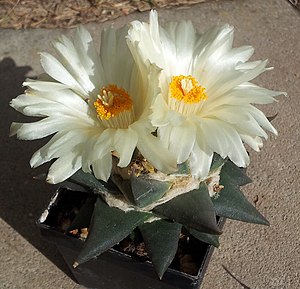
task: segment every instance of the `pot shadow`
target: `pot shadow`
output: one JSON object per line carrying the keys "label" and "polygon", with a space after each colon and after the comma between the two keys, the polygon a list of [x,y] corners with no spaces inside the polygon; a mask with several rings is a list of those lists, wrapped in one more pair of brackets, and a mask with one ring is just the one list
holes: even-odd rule
{"label": "pot shadow", "polygon": [[226,273],[238,283],[240,284],[238,285],[241,285],[243,289],[252,289],[249,287],[237,278],[234,274],[230,272],[228,268],[224,265],[222,265],[222,266]]}
{"label": "pot shadow", "polygon": [[47,205],[50,199],[57,187],[49,184],[43,181],[37,181],[32,178],[38,175],[44,173],[48,170],[47,166],[35,169],[30,168],[29,161],[32,154],[45,143],[45,140],[29,141],[21,141],[16,139],[16,137],[9,137],[9,129],[12,122],[31,122],[36,119],[31,117],[26,117],[15,111],[9,105],[10,100],[23,92],[22,84],[25,79],[28,72],[33,69],[29,66],[17,66],[12,58],[4,58],[0,63],[0,111],[1,115],[0,130],[0,182],[1,186],[0,195],[0,217],[14,229],[19,233],[45,256],[71,278],[76,282],[72,274],[54,245],[45,242],[41,237],[36,222]]}

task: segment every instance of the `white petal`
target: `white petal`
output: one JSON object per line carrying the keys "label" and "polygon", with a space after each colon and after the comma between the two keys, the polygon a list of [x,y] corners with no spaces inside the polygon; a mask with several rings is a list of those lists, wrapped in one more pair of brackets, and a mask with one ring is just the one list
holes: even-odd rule
{"label": "white petal", "polygon": [[94,46],[92,38],[88,31],[82,26],[79,26],[76,30],[73,39],[71,40],[66,37],[62,35],[59,39],[59,41],[54,42],[54,46],[56,49],[59,56],[60,61],[80,86],[85,93],[93,92],[93,95],[104,83],[100,83],[104,76],[103,68],[98,54]]}
{"label": "white petal", "polygon": [[[180,22],[172,22],[168,23],[166,27],[167,37],[174,43],[176,60],[175,70],[172,69],[172,73],[175,75],[184,74],[188,74],[191,69],[192,62],[193,58],[194,48],[196,40],[196,33],[195,29],[193,25],[190,21],[184,21]],[[163,39],[163,43],[167,43],[167,41]],[[167,57],[167,52],[165,52],[165,57]]]}
{"label": "white petal", "polygon": [[[146,75],[148,76],[146,80],[143,80],[145,88],[144,94],[146,94],[146,96],[144,100],[144,106],[146,113],[142,114],[141,117],[145,117],[146,115],[147,119],[149,115],[149,111],[151,106],[160,93],[159,82],[159,76],[161,71],[157,66],[153,64],[149,64],[148,66],[148,70],[146,72],[146,69],[140,71],[142,76]],[[141,94],[139,97],[141,98]]]}
{"label": "white petal", "polygon": [[96,152],[97,148],[96,147],[97,140],[98,140],[102,132],[101,130],[93,130],[95,131],[91,131],[87,136],[83,146],[82,155],[82,169],[83,171],[88,173],[92,173],[91,167],[92,163],[96,161],[96,158],[95,160],[96,154],[93,152]]}
{"label": "white petal", "polygon": [[56,103],[51,103],[51,101],[48,105],[44,105],[47,103],[45,102],[41,103],[33,104],[20,109],[17,109],[18,111],[23,113],[25,115],[30,116],[41,117],[59,115],[64,115],[69,114],[73,115],[74,113],[72,110],[71,112],[67,110],[62,106]]}
{"label": "white petal", "polygon": [[74,78],[62,64],[54,57],[48,53],[41,53],[41,64],[47,74],[48,74],[54,79],[66,85],[71,88],[75,91],[79,93],[83,98],[87,98],[88,96],[86,91],[82,89],[82,88]]}
{"label": "white petal", "polygon": [[213,152],[206,146],[204,141],[200,139],[199,140],[199,141],[195,143],[190,156],[190,167],[192,175],[202,180],[206,178],[209,172],[213,156]]}
{"label": "white petal", "polygon": [[75,153],[73,152],[69,152],[69,153],[63,156],[62,156],[53,163],[50,168],[49,171],[47,178],[47,182],[54,184],[60,183],[61,182],[67,179],[80,169],[81,165],[81,156],[79,156]]}
{"label": "white petal", "polygon": [[94,90],[95,86],[93,84],[90,80],[89,74],[92,71],[87,71],[81,61],[83,60],[78,54],[74,45],[67,37],[61,36],[59,41],[53,43],[55,49],[59,57],[60,62],[62,63],[65,68],[81,87],[83,91],[87,94]]}
{"label": "white petal", "polygon": [[170,137],[173,126],[171,125],[164,125],[166,126],[161,126],[157,129],[157,133],[158,137],[164,146],[164,147],[168,148],[169,147]]}
{"label": "white petal", "polygon": [[114,139],[114,145],[117,152],[118,152],[119,158],[118,166],[122,167],[126,167],[130,162],[138,141],[138,135],[133,129],[129,128],[127,129],[118,129],[115,134]]}
{"label": "white petal", "polygon": [[33,89],[40,91],[54,91],[68,88],[64,84],[52,81],[45,81],[29,79],[25,79],[27,80],[24,83],[23,81],[23,86],[27,86]]}
{"label": "white petal", "polygon": [[233,26],[225,25],[221,27],[214,27],[206,32],[199,38],[198,42],[195,47],[194,56],[193,71],[197,77],[198,76],[204,79],[206,84],[207,78],[206,80],[205,73],[206,69],[212,65],[220,60],[222,56],[226,54],[230,50],[232,46],[233,36]]}
{"label": "white petal", "polygon": [[104,30],[101,35],[101,42],[100,55],[103,66],[105,73],[105,80],[107,84],[115,83],[117,86],[122,87],[127,91],[128,91],[130,81],[132,74],[132,69],[134,65],[132,56],[126,42],[126,36],[129,28],[125,26],[116,30],[111,26]]}
{"label": "white petal", "polygon": [[229,157],[236,165],[240,167],[246,167],[249,163],[249,157],[244,147],[240,137],[236,130],[235,130],[227,124],[221,121],[214,119],[202,119],[200,125],[205,140],[211,149],[219,154],[223,158]]}
{"label": "white petal", "polygon": [[206,87],[207,89],[215,85],[216,81],[220,79],[230,72],[238,74],[234,72],[238,63],[246,61],[249,57],[253,54],[254,50],[251,46],[246,46],[242,47],[231,49],[227,52],[223,54],[220,54],[218,60],[210,56],[205,65],[205,67],[200,68],[195,66],[193,69],[193,75],[199,79],[200,83]]}
{"label": "white petal", "polygon": [[[236,69],[241,71],[246,72],[249,70],[253,70],[254,69],[262,63],[262,61],[260,60],[256,61],[248,62],[244,63],[240,63],[235,67]],[[267,62],[267,60],[264,61]],[[267,67],[266,70],[268,69]]]}
{"label": "white petal", "polygon": [[176,158],[164,147],[157,137],[145,132],[142,126],[141,128],[137,124],[134,128],[139,136],[138,140],[137,147],[143,156],[157,169],[162,171],[166,173],[174,172],[177,168],[176,162]]}
{"label": "white petal", "polygon": [[30,140],[39,139],[52,134],[58,131],[63,128],[66,124],[62,124],[56,119],[52,119],[48,118],[32,123],[24,123],[26,124],[12,122],[10,130],[10,136],[14,135],[16,134],[19,139],[26,140]]}
{"label": "white petal", "polygon": [[38,139],[48,136],[59,131],[68,129],[69,130],[79,128],[84,128],[85,124],[78,119],[74,117],[66,116],[56,116],[52,117],[48,117],[39,121],[31,123],[11,123],[10,136],[11,136],[16,134],[19,139],[27,140],[31,140]]}
{"label": "white petal", "polygon": [[211,109],[208,111],[202,112],[201,110],[201,116],[204,117],[212,117],[210,118],[216,117],[227,122],[232,123],[238,123],[242,121],[248,121],[249,119],[248,114],[244,113],[245,109],[243,109],[247,106],[233,106],[229,104],[225,104],[225,105],[218,106],[213,109]]}
{"label": "white petal", "polygon": [[217,63],[213,63],[213,62],[207,64],[206,69],[208,71],[211,73],[214,69],[218,73],[222,71],[226,72],[230,69],[236,69],[237,65],[245,62],[252,56],[254,52],[254,48],[251,46],[244,46],[240,47],[230,49],[227,53],[226,53],[222,55]]}
{"label": "white petal", "polygon": [[268,120],[262,111],[261,111],[253,106],[249,106],[248,109],[249,112],[254,118],[258,123],[260,125],[264,128],[276,135],[278,134],[277,131]]}
{"label": "white petal", "polygon": [[176,51],[175,46],[169,38],[166,31],[158,25],[157,15],[156,11],[151,11],[150,14],[149,24],[147,23],[142,23],[138,21],[134,21],[131,23],[131,27],[128,32],[128,38],[131,43],[138,43],[140,53],[140,57],[145,61],[150,60],[151,63],[155,63],[158,67],[163,68],[167,74],[171,72],[173,68],[176,69]]}
{"label": "white petal", "polygon": [[[281,95],[287,95],[286,92],[269,90],[265,88],[261,87],[258,86],[252,83],[246,82],[236,87],[232,92],[235,92],[241,96],[240,98],[246,98],[252,99],[248,102],[251,103],[264,104],[269,103],[270,97],[274,102],[274,97]],[[263,100],[266,99],[266,101]]]}
{"label": "white petal", "polygon": [[[128,91],[129,95],[132,97],[134,105],[134,111],[136,119],[144,118],[148,118],[150,111],[150,107],[156,97],[160,93],[159,84],[159,79],[160,69],[156,65],[148,63],[144,63],[140,58],[135,55],[137,54],[133,52],[134,56],[136,60],[136,65],[132,67],[131,74]],[[125,85],[128,86],[128,83]]]}
{"label": "white petal", "polygon": [[150,116],[151,121],[154,126],[164,126],[170,124],[173,126],[178,126],[182,124],[185,120],[185,117],[175,111],[169,109],[168,105],[167,104],[162,95],[158,95],[155,100],[151,108],[152,109],[152,113]]}
{"label": "white petal", "polygon": [[50,91],[48,92],[41,92],[31,91],[27,94],[37,97],[35,96],[40,97],[45,99],[45,101],[51,101],[60,105],[61,107],[62,112],[66,113],[67,114],[75,115],[78,117],[85,119],[90,122],[92,121],[93,122],[89,116],[90,116],[90,108],[86,101],[83,100],[79,95],[68,89],[69,90],[61,90],[54,93]]}
{"label": "white petal", "polygon": [[47,116],[66,116],[75,117],[81,120],[82,124],[90,125],[95,126],[100,124],[96,117],[90,109],[89,105],[79,96],[75,93],[73,91],[64,89],[55,92],[47,91],[40,91],[28,90],[25,95],[21,95],[11,101],[10,105],[17,110],[21,112],[26,115],[42,117]]}
{"label": "white petal", "polygon": [[263,137],[267,139],[268,137],[265,131],[261,128],[259,124],[253,116],[248,111],[250,105],[246,106],[234,106],[224,105],[211,110],[211,114],[207,114],[206,117],[214,117],[218,119],[231,124],[236,129],[241,131],[245,134],[255,135]]}
{"label": "white petal", "polygon": [[83,146],[86,140],[84,135],[81,132],[72,130],[67,132],[59,132],[52,137],[50,141],[37,151],[33,155],[30,161],[30,165],[33,167],[37,167],[44,163],[56,158],[63,156],[71,151],[74,151],[74,148],[79,145]]}
{"label": "white petal", "polygon": [[254,48],[251,46],[243,46],[239,47],[233,48],[223,56],[221,61],[225,63],[231,67],[231,68],[235,66],[239,63],[243,63],[249,60],[249,58],[253,55],[254,51]]}
{"label": "white petal", "polygon": [[107,153],[97,160],[92,164],[94,174],[96,178],[101,180],[106,181],[109,179],[111,173],[112,165],[112,157],[111,153]]}
{"label": "white petal", "polygon": [[104,78],[104,73],[102,65],[100,60],[99,55],[95,48],[92,38],[89,32],[81,25],[77,29],[75,33],[74,40],[74,45],[77,51],[79,58],[87,73],[90,77],[90,79],[97,87],[97,83],[99,86],[103,85],[99,82]]}
{"label": "white petal", "polygon": [[93,160],[100,159],[105,155],[112,152],[114,150],[114,146],[113,142],[115,137],[116,129],[105,129],[98,138],[96,143],[95,144],[94,150],[95,151],[91,152],[91,159]]}
{"label": "white petal", "polygon": [[162,96],[163,95],[158,95],[156,98],[152,107],[152,114],[150,115],[151,121],[154,126],[164,126],[168,124],[171,120],[168,118],[169,114],[169,108],[167,105],[167,104]]}
{"label": "white petal", "polygon": [[51,101],[46,100],[42,98],[37,97],[33,97],[27,94],[24,94],[20,95],[16,98],[11,100],[10,105],[12,107],[16,110],[26,115],[30,116],[43,117],[48,115],[43,112],[44,111],[40,111],[35,107],[42,105],[41,110],[48,110],[48,106],[51,105]]}
{"label": "white petal", "polygon": [[171,153],[177,156],[177,163],[181,163],[185,162],[188,158],[194,146],[195,141],[196,137],[196,129],[195,125],[191,122],[190,121],[186,121],[179,126],[177,126],[173,127],[170,136],[169,149]]}
{"label": "white petal", "polygon": [[240,133],[240,136],[242,140],[246,143],[254,150],[258,152],[261,150],[259,149],[263,147],[263,143],[261,138],[259,137],[253,137],[249,135],[245,135]]}
{"label": "white petal", "polygon": [[207,94],[209,97],[216,98],[221,95],[225,94],[227,92],[231,89],[241,84],[251,80],[253,79],[266,70],[266,65],[267,61],[262,61],[254,68],[245,72],[237,70],[233,70],[228,72],[226,74],[222,73],[218,74],[220,75],[215,75],[214,80],[209,83],[210,84],[205,86],[207,90]]}
{"label": "white petal", "polygon": [[236,87],[235,87],[223,95],[213,99],[209,98],[205,101],[205,105],[203,106],[202,111],[204,114],[208,111],[213,110],[217,107],[225,104],[236,105],[243,105],[252,103],[253,104],[266,104],[271,103],[275,101],[274,97],[281,95],[287,95],[283,92],[269,90],[255,85],[251,83],[244,83]]}

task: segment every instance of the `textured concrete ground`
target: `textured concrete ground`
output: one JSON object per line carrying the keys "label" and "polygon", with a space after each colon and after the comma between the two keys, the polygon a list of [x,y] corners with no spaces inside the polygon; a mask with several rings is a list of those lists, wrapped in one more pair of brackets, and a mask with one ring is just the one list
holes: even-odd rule
{"label": "textured concrete ground", "polygon": [[[262,108],[268,115],[279,114],[273,123],[280,133],[277,139],[271,136],[260,154],[251,152],[251,164],[248,171],[254,182],[243,189],[251,201],[256,199],[256,206],[270,221],[271,227],[256,226],[235,221],[227,221],[221,240],[221,247],[215,251],[204,281],[202,289],[242,288],[261,289],[300,289],[300,187],[299,183],[300,121],[299,111],[300,101],[300,15],[287,1],[277,0],[225,1],[203,3],[186,9],[159,10],[161,21],[191,19],[200,31],[218,23],[230,23],[236,27],[235,45],[251,44],[257,49],[253,59],[269,58],[269,64],[275,68],[256,80],[257,84],[273,89],[288,91],[289,98],[280,97],[279,102]],[[81,288],[69,277],[67,269],[55,248],[42,241],[35,226],[35,221],[43,210],[54,190],[51,186],[32,180],[33,176],[45,171],[47,167],[31,170],[28,164],[31,154],[46,141],[22,142],[8,137],[10,122],[21,121],[25,119],[8,107],[9,100],[22,92],[21,84],[26,76],[35,76],[41,72],[37,52],[51,49],[49,41],[62,32],[69,35],[70,31],[54,30],[28,30],[22,31],[0,30],[0,91],[1,129],[0,172],[1,176],[0,207],[1,252],[0,257],[0,288],[15,289],[76,289]],[[146,13],[133,15],[115,20],[116,27],[137,18],[147,20]],[[98,42],[101,29],[110,23],[90,25],[88,27]]]}

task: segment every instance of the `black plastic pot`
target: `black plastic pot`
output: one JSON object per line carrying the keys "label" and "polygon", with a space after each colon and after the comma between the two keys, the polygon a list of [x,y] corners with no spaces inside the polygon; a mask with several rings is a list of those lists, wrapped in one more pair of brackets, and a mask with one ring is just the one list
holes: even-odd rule
{"label": "black plastic pot", "polygon": [[[77,192],[64,189],[59,189],[53,197],[47,209],[42,215],[38,222],[41,233],[44,239],[55,244],[62,255],[78,283],[88,288],[101,289],[105,289],[109,288],[116,289],[133,289],[137,288],[150,289],[194,289],[199,288],[204,277],[205,272],[213,252],[214,247],[205,243],[196,240],[195,246],[197,254],[196,258],[200,266],[197,276],[193,276],[171,268],[168,269],[160,281],[150,261],[145,261],[142,262],[131,256],[118,251],[114,249],[111,249],[94,259],[75,268],[72,265],[80,250],[83,244],[82,240],[66,234],[57,228],[56,224],[56,220],[65,214],[69,214],[71,206],[78,206],[88,199],[95,197],[83,192]],[[223,225],[225,219],[219,219],[219,227]],[[66,209],[67,213],[61,212]]]}

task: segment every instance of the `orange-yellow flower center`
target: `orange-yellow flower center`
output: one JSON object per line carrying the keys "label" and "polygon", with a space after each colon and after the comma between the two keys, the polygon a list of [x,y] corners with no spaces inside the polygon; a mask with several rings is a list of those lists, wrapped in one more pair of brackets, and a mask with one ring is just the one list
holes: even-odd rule
{"label": "orange-yellow flower center", "polygon": [[120,88],[113,84],[109,84],[101,89],[97,99],[93,104],[96,110],[98,118],[106,128],[126,128],[134,122],[134,115],[133,102],[129,94],[122,88]]}
{"label": "orange-yellow flower center", "polygon": [[187,104],[194,104],[207,99],[207,96],[205,88],[201,86],[195,78],[190,75],[189,76],[179,75],[180,76],[176,76],[172,77],[172,81],[169,85],[169,96],[177,100],[182,101]]}
{"label": "orange-yellow flower center", "polygon": [[122,88],[120,88],[113,84],[103,87],[101,90],[97,100],[93,103],[96,110],[98,117],[102,120],[108,120],[112,118],[125,111],[129,111],[132,109],[133,103],[131,98],[127,92]]}

